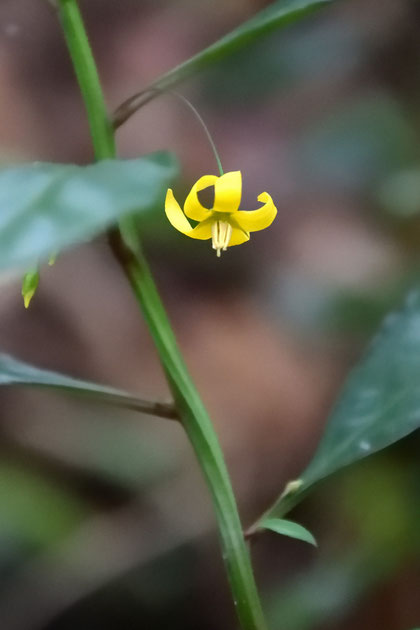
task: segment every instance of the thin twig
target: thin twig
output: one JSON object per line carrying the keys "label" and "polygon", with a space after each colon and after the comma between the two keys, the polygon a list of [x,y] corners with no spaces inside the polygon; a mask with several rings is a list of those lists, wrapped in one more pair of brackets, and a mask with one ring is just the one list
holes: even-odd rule
{"label": "thin twig", "polygon": [[87,390],[79,390],[70,386],[54,386],[38,383],[17,383],[7,384],[11,387],[24,386],[36,389],[60,390],[69,394],[88,398],[99,403],[106,401],[107,404],[145,414],[172,420],[180,420],[174,403],[167,403],[156,401],[150,401],[138,398],[137,396],[115,392],[114,394],[109,392],[98,392]]}
{"label": "thin twig", "polygon": [[112,116],[112,123],[114,130],[118,129],[121,126],[138,110],[163,92],[160,89],[150,86],[132,96],[125,101],[117,108]]}

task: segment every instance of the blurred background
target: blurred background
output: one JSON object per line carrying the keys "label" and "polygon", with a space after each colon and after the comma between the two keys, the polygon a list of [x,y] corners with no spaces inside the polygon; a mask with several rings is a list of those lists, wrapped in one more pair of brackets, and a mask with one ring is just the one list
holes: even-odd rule
{"label": "blurred background", "polygon": [[[315,450],[331,407],[350,368],[357,361],[385,312],[399,303],[408,288],[417,284],[420,267],[420,5],[413,0],[370,0],[349,0],[333,5],[225,60],[178,89],[196,105],[212,132],[226,170],[242,170],[244,182],[243,208],[257,208],[256,196],[266,189],[277,202],[279,214],[272,227],[217,259],[207,243],[187,239],[171,228],[160,209],[140,222],[150,259],[193,377],[211,413],[224,448],[245,524],[251,524],[281,491],[286,481],[299,475]],[[0,390],[0,624],[1,630],[130,630],[134,628],[219,630],[236,628],[207,492],[182,431],[172,422],[144,417],[45,392]],[[256,572],[272,630],[410,630],[420,623],[418,434],[325,482],[292,516],[312,530],[320,549],[267,533],[252,546]],[[152,344],[124,280],[103,239],[60,255],[55,267],[43,269],[40,287],[27,313],[22,306],[19,276],[0,277],[0,350],[41,366],[124,388],[151,399],[170,399]],[[0,6],[0,156],[3,164],[35,160],[86,163],[93,159],[84,111],[53,10],[46,0],[2,0]],[[209,44],[268,3],[261,0],[120,0],[81,0],[111,109],[162,73]],[[202,131],[188,109],[172,95],[162,96],[137,113],[117,132],[120,156],[129,157],[169,148],[179,156],[183,174],[175,189],[181,199],[201,174],[216,173],[215,161]]]}

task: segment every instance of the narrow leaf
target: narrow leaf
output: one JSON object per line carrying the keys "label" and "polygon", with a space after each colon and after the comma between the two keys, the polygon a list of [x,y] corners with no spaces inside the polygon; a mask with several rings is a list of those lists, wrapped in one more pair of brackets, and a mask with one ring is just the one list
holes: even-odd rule
{"label": "narrow leaf", "polygon": [[312,460],[299,479],[288,484],[285,490],[273,507],[268,510],[252,531],[268,518],[281,517],[302,499],[315,484],[345,467],[396,442],[420,427],[420,290],[409,295],[402,310],[387,316],[379,332],[372,342],[364,358],[350,375],[328,421],[324,435]]}
{"label": "narrow leaf", "polygon": [[176,417],[172,405],[147,401],[116,388],[93,383],[52,371],[42,369],[20,361],[6,354],[0,354],[0,386],[23,385],[65,391],[72,394],[88,396],[99,402],[158,416],[172,418]]}
{"label": "narrow leaf", "polygon": [[259,38],[277,29],[297,21],[311,12],[336,0],[277,0],[251,18],[211,45],[192,57],[161,76],[148,87],[128,100],[119,107],[114,116],[115,126],[119,126],[140,107],[153,98],[162,91],[170,88],[196,73],[210,66],[216,62],[248,45]]}
{"label": "narrow leaf", "polygon": [[314,537],[306,528],[301,525],[291,521],[277,518],[265,518],[259,523],[259,527],[270,530],[279,534],[283,535],[303,541],[313,545],[317,547],[317,543]]}
{"label": "narrow leaf", "polygon": [[151,210],[157,207],[163,207],[164,197],[167,187],[177,174],[176,160],[168,153],[159,153],[132,160],[105,160],[89,166],[37,163],[0,170],[0,269],[16,267],[30,267],[39,259],[49,259],[51,253],[90,239],[117,221],[123,215]]}

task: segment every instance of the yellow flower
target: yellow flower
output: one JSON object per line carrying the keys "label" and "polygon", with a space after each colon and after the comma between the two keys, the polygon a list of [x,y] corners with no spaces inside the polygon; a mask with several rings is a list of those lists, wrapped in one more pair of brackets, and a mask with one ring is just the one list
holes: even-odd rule
{"label": "yellow flower", "polygon": [[[212,239],[212,245],[218,256],[230,246],[242,244],[250,239],[250,232],[261,230],[271,225],[277,213],[277,210],[270,195],[265,192],[258,195],[258,200],[264,204],[261,208],[253,211],[239,211],[242,192],[242,180],[240,170],[223,174],[219,177],[214,175],[206,175],[200,178],[192,188],[184,203],[184,213],[176,200],[171,189],[168,189],[165,202],[165,210],[167,218],[176,229],[189,237],[202,240]],[[205,208],[199,201],[197,192],[214,185],[214,204],[212,209]],[[188,219],[196,220],[199,224],[192,228]]]}

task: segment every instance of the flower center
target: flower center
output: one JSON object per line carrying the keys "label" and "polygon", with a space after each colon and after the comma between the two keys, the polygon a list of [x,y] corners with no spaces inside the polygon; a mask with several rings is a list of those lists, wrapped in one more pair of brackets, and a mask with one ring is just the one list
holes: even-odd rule
{"label": "flower center", "polygon": [[226,251],[230,241],[232,234],[232,226],[226,221],[216,220],[212,225],[212,246],[216,251],[219,258],[222,250]]}

